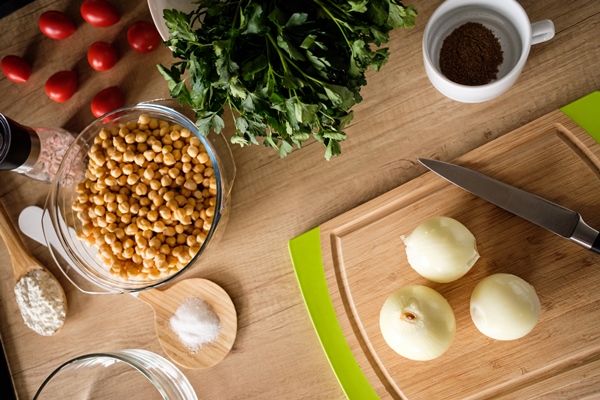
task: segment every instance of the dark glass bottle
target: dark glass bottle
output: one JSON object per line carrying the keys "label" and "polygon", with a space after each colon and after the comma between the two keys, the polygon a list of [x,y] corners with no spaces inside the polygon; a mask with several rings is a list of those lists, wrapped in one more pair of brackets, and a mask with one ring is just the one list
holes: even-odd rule
{"label": "dark glass bottle", "polygon": [[0,170],[9,170],[20,173],[37,180],[48,182],[52,181],[57,172],[63,157],[69,146],[74,141],[74,135],[69,131],[59,128],[30,127],[22,125],[1,114],[0,115]]}

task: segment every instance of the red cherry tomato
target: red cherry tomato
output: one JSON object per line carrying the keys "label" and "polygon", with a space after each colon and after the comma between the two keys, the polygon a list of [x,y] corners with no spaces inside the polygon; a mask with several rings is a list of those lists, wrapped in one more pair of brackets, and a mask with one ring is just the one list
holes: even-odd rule
{"label": "red cherry tomato", "polygon": [[108,27],[113,25],[120,20],[120,16],[117,10],[113,4],[106,0],[85,0],[80,7],[80,11],[83,18],[87,23],[97,27]]}
{"label": "red cherry tomato", "polygon": [[162,43],[162,39],[154,24],[144,21],[138,21],[130,26],[127,32],[127,36],[128,42],[132,49],[143,54],[151,52],[155,50]]}
{"label": "red cherry tomato", "polygon": [[10,80],[14,82],[21,83],[26,82],[29,78],[31,74],[31,69],[28,63],[22,58],[18,56],[14,55],[9,55],[4,57],[0,63],[0,67],[5,76]]}
{"label": "red cherry tomato", "polygon": [[98,71],[103,71],[108,70],[114,66],[118,60],[118,55],[117,51],[110,43],[104,42],[96,42],[92,44],[88,50],[87,57],[89,63],[92,68]]}
{"label": "red cherry tomato", "polygon": [[76,29],[72,20],[63,12],[52,10],[54,11],[48,11],[44,13],[39,17],[38,22],[41,31],[47,36],[56,40],[62,40],[72,35]]}
{"label": "red cherry tomato", "polygon": [[124,99],[122,94],[120,90],[117,86],[112,86],[101,91],[95,95],[92,101],[91,106],[91,110],[94,116],[98,117],[98,118],[105,114],[118,108],[123,107],[124,103]]}
{"label": "red cherry tomato", "polygon": [[78,77],[76,71],[59,71],[50,77],[45,84],[45,90],[47,95],[53,100],[57,102],[64,102],[71,98],[76,91],[78,86]]}

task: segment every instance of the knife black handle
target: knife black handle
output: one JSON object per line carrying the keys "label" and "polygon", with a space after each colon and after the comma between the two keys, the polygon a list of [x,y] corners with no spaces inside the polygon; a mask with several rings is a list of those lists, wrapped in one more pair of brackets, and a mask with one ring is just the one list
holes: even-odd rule
{"label": "knife black handle", "polygon": [[591,247],[590,250],[594,252],[595,253],[600,254],[600,233],[596,238]]}

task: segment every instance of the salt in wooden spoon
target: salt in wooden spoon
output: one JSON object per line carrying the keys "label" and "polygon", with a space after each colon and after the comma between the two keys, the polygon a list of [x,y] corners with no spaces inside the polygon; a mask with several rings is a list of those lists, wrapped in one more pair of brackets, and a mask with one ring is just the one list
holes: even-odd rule
{"label": "salt in wooden spoon", "polygon": [[66,296],[62,287],[51,272],[46,268],[36,259],[32,256],[25,246],[7,215],[6,211],[0,202],[0,235],[5,243],[11,259],[14,275],[14,280],[15,284],[24,276],[31,271],[39,269],[44,270],[57,284],[61,291],[65,312],[68,312]]}
{"label": "salt in wooden spoon", "polygon": [[[206,279],[192,278],[180,281],[164,291],[156,289],[149,289],[137,292],[136,296],[154,308],[156,330],[159,342],[167,355],[180,366],[192,369],[201,369],[210,367],[221,361],[230,351],[236,338],[237,328],[237,316],[234,304],[228,294],[220,286]],[[219,318],[221,325],[221,331],[219,337],[213,342],[204,345],[198,350],[194,352],[187,348],[180,340],[177,335],[171,328],[170,319],[175,313],[180,305],[190,297],[197,297],[202,299],[210,305],[212,309]]]}

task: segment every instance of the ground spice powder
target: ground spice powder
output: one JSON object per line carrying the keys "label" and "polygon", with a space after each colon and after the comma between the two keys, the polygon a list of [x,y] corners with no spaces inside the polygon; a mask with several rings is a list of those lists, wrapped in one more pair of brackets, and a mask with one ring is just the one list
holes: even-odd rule
{"label": "ground spice powder", "polygon": [[480,23],[469,22],[462,25],[454,30],[449,36],[444,39],[440,53],[439,63],[441,71],[447,78],[456,83],[471,86],[484,85],[497,78],[498,68],[503,63],[503,52],[499,41],[491,31]]}

